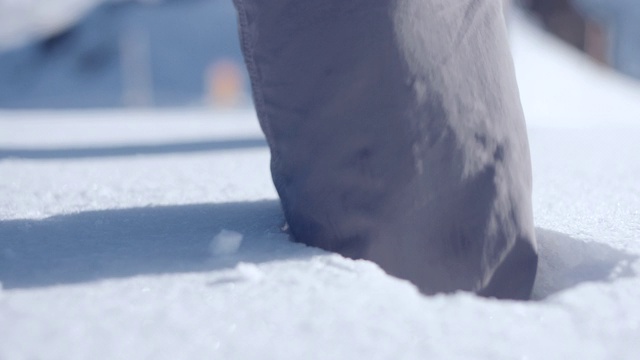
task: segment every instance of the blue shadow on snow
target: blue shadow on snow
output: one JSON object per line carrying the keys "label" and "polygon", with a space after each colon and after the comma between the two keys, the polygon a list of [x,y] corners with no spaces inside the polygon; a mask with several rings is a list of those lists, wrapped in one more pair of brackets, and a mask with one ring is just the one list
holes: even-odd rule
{"label": "blue shadow on snow", "polygon": [[[239,262],[261,263],[281,259],[308,257],[318,252],[299,244],[292,243],[281,230],[284,221],[278,200],[268,201],[149,207],[82,212],[75,214],[55,216],[40,220],[18,220],[0,221],[0,281],[5,289],[38,287],[87,282],[111,278],[122,278],[145,274],[197,272],[233,267]],[[239,231],[245,236],[238,252],[232,255],[214,257],[209,254],[209,243],[223,229]]]}
{"label": "blue shadow on snow", "polygon": [[[320,250],[293,243],[280,229],[284,219],[278,200],[268,201],[149,207],[92,211],[56,216],[40,220],[18,220],[0,221],[0,281],[6,289],[39,287],[87,282],[112,278],[122,278],[145,274],[197,272],[230,268],[240,262],[257,263],[296,258],[304,259],[324,252]],[[587,282],[612,282],[620,278],[637,276],[632,267],[639,257],[598,242],[576,239],[558,232],[537,228],[540,259],[533,299],[539,300]],[[238,253],[229,256],[211,257],[208,250],[211,240],[222,229],[235,230],[243,233],[244,239]]]}
{"label": "blue shadow on snow", "polygon": [[175,143],[140,145],[106,146],[102,147],[37,149],[22,149],[0,148],[0,160],[8,158],[49,160],[62,159],[96,158],[107,157],[116,157],[142,155],[158,155],[174,153],[186,153],[203,152],[266,147],[267,144],[264,138],[248,138],[244,139],[218,140],[185,142],[181,143]]}

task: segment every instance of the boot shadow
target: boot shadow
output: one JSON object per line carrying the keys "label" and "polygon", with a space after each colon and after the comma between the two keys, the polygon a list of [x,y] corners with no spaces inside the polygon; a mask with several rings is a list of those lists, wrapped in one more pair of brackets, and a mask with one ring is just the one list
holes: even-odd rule
{"label": "boot shadow", "polygon": [[636,276],[634,265],[640,256],[628,253],[597,242],[577,239],[562,233],[545,229],[537,228],[536,233],[538,243],[539,259],[537,275],[532,294],[532,300],[541,300],[584,283],[592,282],[611,283],[618,279]]}
{"label": "boot shadow", "polygon": [[[194,272],[205,272],[233,267],[241,262],[255,264],[286,259],[311,257],[319,251],[292,242],[280,229],[284,221],[279,201],[266,201],[148,207],[89,211],[40,219],[11,220],[0,221],[0,281],[5,289],[42,287],[98,281],[103,279],[124,278],[148,274],[164,274]],[[244,237],[237,253],[221,256],[214,256],[209,252],[211,239],[223,229],[241,232]]]}

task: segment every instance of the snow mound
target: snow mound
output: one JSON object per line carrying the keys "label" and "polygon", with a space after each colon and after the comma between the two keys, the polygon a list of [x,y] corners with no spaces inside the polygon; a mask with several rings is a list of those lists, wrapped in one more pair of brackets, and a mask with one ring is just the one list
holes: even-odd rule
{"label": "snow mound", "polygon": [[258,281],[263,278],[264,274],[255,264],[249,263],[239,263],[236,267],[236,271],[245,279],[251,281]]}

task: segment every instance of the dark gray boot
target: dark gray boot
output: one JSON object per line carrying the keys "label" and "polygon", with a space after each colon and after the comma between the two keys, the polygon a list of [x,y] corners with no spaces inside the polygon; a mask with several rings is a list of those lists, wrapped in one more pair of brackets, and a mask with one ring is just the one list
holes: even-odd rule
{"label": "dark gray boot", "polygon": [[272,175],[295,240],[352,257],[373,260],[390,274],[414,282],[425,294],[466,290],[488,296],[528,299],[536,273],[537,259],[531,204],[531,169],[526,131],[507,40],[500,0],[234,0],[239,14],[242,46],[252,82],[258,116],[272,151]]}

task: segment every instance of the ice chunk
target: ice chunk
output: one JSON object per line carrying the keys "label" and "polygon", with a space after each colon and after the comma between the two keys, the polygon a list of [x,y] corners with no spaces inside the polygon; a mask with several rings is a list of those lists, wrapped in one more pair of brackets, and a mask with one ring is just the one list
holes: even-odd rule
{"label": "ice chunk", "polygon": [[211,255],[217,256],[224,255],[228,255],[233,254],[237,252],[241,244],[243,239],[243,235],[239,232],[223,229],[215,236],[210,244],[209,248]]}

